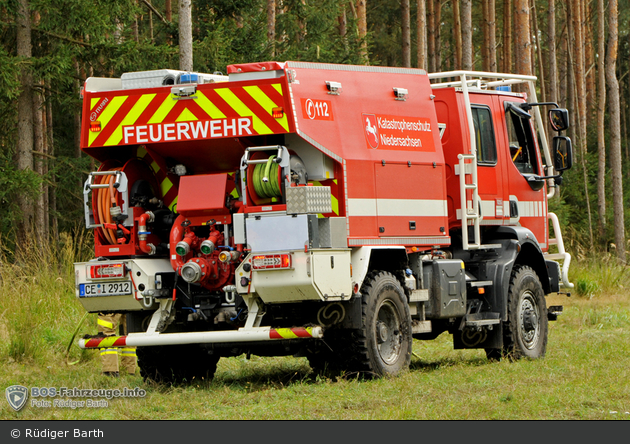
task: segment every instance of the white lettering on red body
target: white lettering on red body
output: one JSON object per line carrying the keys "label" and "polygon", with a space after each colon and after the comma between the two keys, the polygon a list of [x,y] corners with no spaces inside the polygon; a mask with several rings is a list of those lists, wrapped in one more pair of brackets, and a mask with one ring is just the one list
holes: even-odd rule
{"label": "white lettering on red body", "polygon": [[123,126],[123,144],[129,144],[170,141],[196,140],[201,139],[227,137],[236,137],[252,135],[252,121],[251,117],[240,117],[242,118],[223,119],[219,119],[207,121],[195,121],[171,123],[166,123],[132,126]]}

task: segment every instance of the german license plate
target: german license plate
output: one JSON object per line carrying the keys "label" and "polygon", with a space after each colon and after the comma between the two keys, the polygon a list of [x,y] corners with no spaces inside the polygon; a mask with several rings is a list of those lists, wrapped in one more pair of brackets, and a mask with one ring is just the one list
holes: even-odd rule
{"label": "german license plate", "polygon": [[126,281],[122,282],[93,283],[79,284],[79,297],[96,297],[103,296],[124,295],[128,295],[132,294],[132,286],[130,281]]}

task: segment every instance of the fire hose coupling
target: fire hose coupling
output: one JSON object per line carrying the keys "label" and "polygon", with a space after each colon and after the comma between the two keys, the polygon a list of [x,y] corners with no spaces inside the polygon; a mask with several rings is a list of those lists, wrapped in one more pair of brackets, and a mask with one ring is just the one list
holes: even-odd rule
{"label": "fire hose coupling", "polygon": [[189,283],[196,283],[201,281],[205,279],[207,275],[205,271],[209,270],[209,266],[203,258],[197,258],[199,259],[191,260],[184,265],[181,269],[181,275],[184,280]]}
{"label": "fire hose coupling", "polygon": [[207,255],[212,254],[216,248],[216,247],[215,243],[211,240],[207,239],[208,240],[205,240],[201,243],[200,250],[202,254]]}
{"label": "fire hose coupling", "polygon": [[110,207],[110,214],[113,219],[115,219],[120,216],[121,216],[122,212],[122,208],[119,206],[114,206]]}
{"label": "fire hose coupling", "polygon": [[199,242],[198,237],[192,231],[188,231],[184,236],[183,240],[179,241],[176,245],[175,251],[179,256],[184,257],[190,253],[192,247],[194,248]]}
{"label": "fire hose coupling", "polygon": [[220,262],[227,263],[236,261],[240,258],[241,254],[239,251],[235,250],[227,250],[220,253],[218,258]]}

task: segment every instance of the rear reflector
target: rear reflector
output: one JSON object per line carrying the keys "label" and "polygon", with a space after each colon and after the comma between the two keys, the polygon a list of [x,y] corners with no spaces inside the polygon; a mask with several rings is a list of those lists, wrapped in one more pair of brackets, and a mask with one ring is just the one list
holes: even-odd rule
{"label": "rear reflector", "polygon": [[89,270],[89,274],[92,279],[119,278],[125,277],[126,273],[126,266],[122,263],[113,263],[115,264],[92,265],[88,266]]}
{"label": "rear reflector", "polygon": [[275,254],[273,255],[260,255],[254,256],[252,262],[252,266],[254,270],[279,269],[289,269],[292,267],[291,258],[291,254]]}
{"label": "rear reflector", "polygon": [[272,117],[276,119],[280,119],[284,117],[284,111],[282,107],[274,107],[272,110]]}

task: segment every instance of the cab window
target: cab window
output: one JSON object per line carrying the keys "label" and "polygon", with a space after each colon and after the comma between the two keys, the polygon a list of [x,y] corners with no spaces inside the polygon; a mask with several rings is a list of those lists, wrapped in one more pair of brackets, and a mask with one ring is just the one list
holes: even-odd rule
{"label": "cab window", "polygon": [[536,153],[536,148],[529,119],[520,116],[510,110],[510,106],[506,103],[506,121],[509,140],[510,158],[519,171],[523,174],[538,174],[538,169]]}
{"label": "cab window", "polygon": [[478,164],[495,165],[497,160],[496,147],[490,109],[486,107],[476,106],[471,107],[474,127],[477,152],[477,160]]}

